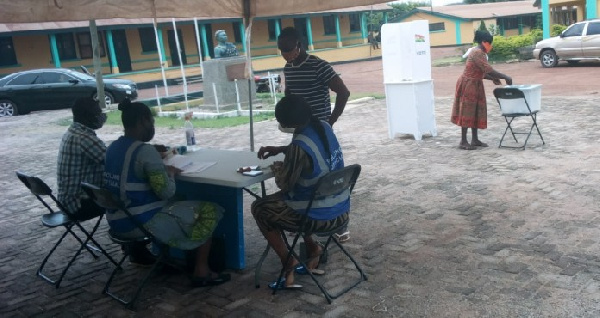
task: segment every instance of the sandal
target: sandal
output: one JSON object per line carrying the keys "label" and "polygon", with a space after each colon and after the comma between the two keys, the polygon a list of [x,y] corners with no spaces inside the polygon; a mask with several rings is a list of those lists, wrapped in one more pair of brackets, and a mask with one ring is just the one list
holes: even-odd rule
{"label": "sandal", "polygon": [[193,287],[201,287],[216,286],[224,283],[230,281],[231,277],[231,274],[227,274],[219,273],[216,278],[211,274],[205,277],[193,277],[191,281],[192,288]]}
{"label": "sandal", "polygon": [[301,289],[304,287],[302,285],[296,284],[286,285],[286,280],[287,279],[283,278],[279,281],[280,282],[274,281],[268,284],[268,287],[272,289],[279,290],[285,290],[287,289],[292,290],[296,290]]}
{"label": "sandal", "polygon": [[347,231],[341,234],[334,234],[334,236],[337,240],[339,243],[343,243],[348,241],[350,238],[350,233],[351,232]]}

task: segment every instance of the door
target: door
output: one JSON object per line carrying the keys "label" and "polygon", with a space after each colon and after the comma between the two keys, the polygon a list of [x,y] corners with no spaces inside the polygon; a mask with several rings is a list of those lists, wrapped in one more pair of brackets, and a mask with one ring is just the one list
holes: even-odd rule
{"label": "door", "polygon": [[583,56],[581,43],[582,39],[582,34],[585,24],[586,23],[579,23],[573,25],[564,31],[558,39],[556,45],[555,49],[558,56],[563,59],[568,58],[579,57]]}
{"label": "door", "polygon": [[294,28],[299,31],[299,32],[301,36],[301,41],[302,45],[305,50],[308,50],[308,38],[307,27],[306,18],[294,18]]}
{"label": "door", "polygon": [[128,72],[132,71],[130,54],[129,52],[125,30],[113,30],[112,32],[113,38],[113,42],[117,63],[118,68],[120,73]]}
{"label": "door", "polygon": [[589,22],[587,28],[586,36],[583,39],[582,47],[583,51],[584,57],[595,58],[600,58],[600,22]]}
{"label": "door", "polygon": [[67,74],[60,72],[51,72],[41,73],[41,77],[37,80],[41,83],[43,95],[51,102],[48,107],[52,109],[57,109],[70,108],[77,99],[91,96],[95,90],[92,86],[86,85],[79,79]]}
{"label": "door", "polygon": [[[168,40],[170,51],[171,58],[171,62],[173,66],[177,66],[181,65],[177,51],[177,46],[173,30],[168,30]],[[184,44],[181,29],[177,29],[177,34],[180,47],[181,58],[183,65],[186,65],[187,63]]]}
{"label": "door", "polygon": [[19,112],[26,112],[34,110],[48,109],[48,107],[50,100],[46,98],[42,91],[42,85],[39,84],[41,73],[37,72],[33,73],[26,73],[18,75],[7,83],[5,87],[5,95],[18,105]]}

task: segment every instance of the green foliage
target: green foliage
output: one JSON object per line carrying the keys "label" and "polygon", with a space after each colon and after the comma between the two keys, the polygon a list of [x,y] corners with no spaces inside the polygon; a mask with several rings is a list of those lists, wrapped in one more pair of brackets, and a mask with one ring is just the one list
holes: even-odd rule
{"label": "green foliage", "polygon": [[368,30],[371,31],[379,31],[383,22],[383,13],[381,12],[370,12],[372,13],[368,13],[367,18]]}
{"label": "green foliage", "polygon": [[486,31],[487,29],[487,28],[484,21],[482,20],[480,21],[480,25],[478,29],[478,30],[482,31]]}
{"label": "green foliage", "polygon": [[555,36],[559,36],[567,27],[567,26],[560,24],[555,24],[550,27],[550,35],[554,37]]}
{"label": "green foliage", "polygon": [[499,26],[492,24],[491,23],[488,27],[488,32],[493,36],[501,35],[500,28]]}
{"label": "green foliage", "polygon": [[430,6],[431,2],[414,2],[410,1],[412,2],[400,3],[392,3],[388,4],[393,8],[393,10],[389,17],[391,19],[397,18],[397,17],[407,13],[414,9],[414,8],[421,7],[426,7]]}
{"label": "green foliage", "polygon": [[506,60],[516,58],[518,58],[520,55],[519,49],[526,48],[532,48],[540,34],[541,30],[534,29],[533,31],[527,34],[514,36],[510,37],[498,36],[494,36],[493,46],[493,50],[489,53],[489,59],[492,61]]}

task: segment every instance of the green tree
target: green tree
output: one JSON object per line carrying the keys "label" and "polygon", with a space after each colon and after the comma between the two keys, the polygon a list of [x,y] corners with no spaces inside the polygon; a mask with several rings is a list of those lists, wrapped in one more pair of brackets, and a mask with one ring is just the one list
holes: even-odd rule
{"label": "green tree", "polygon": [[482,31],[486,31],[487,29],[487,28],[483,20],[481,20],[480,25],[478,29],[478,30]]}
{"label": "green tree", "polygon": [[367,18],[368,30],[371,31],[379,31],[382,23],[383,23],[383,13],[381,12],[372,12],[367,14]]}
{"label": "green tree", "polygon": [[389,18],[394,19],[405,14],[418,7],[428,7],[430,6],[430,2],[408,2],[404,3],[393,3],[389,4],[393,9],[393,10]]}

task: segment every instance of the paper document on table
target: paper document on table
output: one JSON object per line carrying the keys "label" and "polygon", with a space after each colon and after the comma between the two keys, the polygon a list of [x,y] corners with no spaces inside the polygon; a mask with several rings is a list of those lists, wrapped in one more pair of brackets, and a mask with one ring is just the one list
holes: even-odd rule
{"label": "paper document on table", "polygon": [[210,167],[216,164],[218,162],[193,162],[193,164],[185,167],[185,169],[183,169],[182,174],[191,174],[198,173],[205,170]]}
{"label": "paper document on table", "polygon": [[163,161],[165,165],[170,165],[182,170],[182,173],[186,174],[191,173],[197,173],[202,171],[216,164],[216,162],[196,162],[192,161],[189,157],[181,155],[174,155],[168,158]]}

